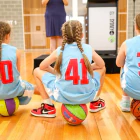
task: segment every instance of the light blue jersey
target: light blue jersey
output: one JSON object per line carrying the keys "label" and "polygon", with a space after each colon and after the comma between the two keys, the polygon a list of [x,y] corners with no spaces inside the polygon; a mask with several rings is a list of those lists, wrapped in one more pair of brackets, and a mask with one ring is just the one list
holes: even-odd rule
{"label": "light blue jersey", "polygon": [[[74,44],[66,44],[64,49],[63,54],[61,69],[61,74],[62,74],[61,78],[55,76],[49,73],[47,73],[43,76],[42,80],[50,97],[56,101],[61,102],[67,104],[76,104],[87,103],[93,100],[94,97],[100,86],[100,77],[99,73],[95,72],[94,74],[94,78],[91,77],[86,68],[84,62],[83,57],[76,43],[72,43]],[[92,62],[92,48],[91,46],[86,44],[82,44],[83,50],[84,48],[84,53],[87,57],[90,62]],[[60,46],[57,50],[58,56],[60,53]]]}
{"label": "light blue jersey", "polygon": [[7,44],[2,44],[2,57],[0,63],[0,76],[1,74],[0,83],[0,99],[8,99],[23,95],[26,88],[31,86],[28,82],[24,81],[21,80],[19,72],[18,72],[16,63],[17,63],[16,57],[16,53],[17,49],[14,47]]}
{"label": "light blue jersey", "polygon": [[140,101],[140,36],[135,36],[137,37],[133,37],[133,38],[126,41],[126,58],[124,67],[122,71],[121,78],[121,85],[124,91],[131,97],[135,99],[139,99]]}

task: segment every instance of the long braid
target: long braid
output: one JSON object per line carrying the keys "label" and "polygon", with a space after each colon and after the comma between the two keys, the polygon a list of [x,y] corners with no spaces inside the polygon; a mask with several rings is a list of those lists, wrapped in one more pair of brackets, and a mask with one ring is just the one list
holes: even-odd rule
{"label": "long braid", "polygon": [[82,47],[81,40],[82,30],[82,26],[78,21],[76,24],[76,29],[75,34],[77,45],[82,54],[84,61],[86,67],[91,76],[93,77],[93,71],[90,63],[87,57],[84,53],[84,51]]}
{"label": "long braid", "polygon": [[6,35],[9,34],[10,34],[11,30],[11,28],[9,24],[4,22],[0,21],[0,60],[1,62],[2,52],[2,43],[4,40]]}
{"label": "long braid", "polygon": [[62,27],[62,34],[63,38],[62,45],[61,50],[60,48],[61,51],[55,64],[54,69],[56,73],[56,74],[61,76],[60,65],[61,67],[62,61],[63,52],[66,42],[67,44],[67,35],[65,31],[65,22]]}

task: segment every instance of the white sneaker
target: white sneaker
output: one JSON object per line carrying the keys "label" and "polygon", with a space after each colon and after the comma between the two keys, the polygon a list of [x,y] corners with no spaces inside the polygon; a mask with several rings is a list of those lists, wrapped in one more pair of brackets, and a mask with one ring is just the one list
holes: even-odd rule
{"label": "white sneaker", "polygon": [[120,107],[123,112],[130,112],[130,100],[122,100],[120,103]]}

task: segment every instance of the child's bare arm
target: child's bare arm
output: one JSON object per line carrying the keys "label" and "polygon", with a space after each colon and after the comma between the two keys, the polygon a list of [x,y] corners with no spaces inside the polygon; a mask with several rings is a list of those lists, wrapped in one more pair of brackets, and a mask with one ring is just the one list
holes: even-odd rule
{"label": "child's bare arm", "polygon": [[93,70],[103,68],[105,65],[104,61],[101,57],[101,56],[98,55],[94,50],[93,48],[92,51],[92,59],[94,62],[92,65],[91,63]]}
{"label": "child's bare arm", "polygon": [[54,70],[55,69],[50,66],[53,62],[55,62],[57,58],[57,50],[56,50],[52,52],[50,56],[49,56],[41,62],[40,66],[39,66],[41,70],[47,71],[53,74],[55,74]]}
{"label": "child's bare arm", "polygon": [[123,67],[125,63],[126,53],[126,43],[124,42],[121,46],[118,54],[116,60],[116,65],[119,67]]}

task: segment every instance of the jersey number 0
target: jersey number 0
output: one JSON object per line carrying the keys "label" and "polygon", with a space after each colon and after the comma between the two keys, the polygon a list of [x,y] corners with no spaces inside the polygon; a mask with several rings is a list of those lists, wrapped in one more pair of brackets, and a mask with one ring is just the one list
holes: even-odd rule
{"label": "jersey number 0", "polygon": [[[14,78],[13,77],[12,64],[12,62],[10,61],[1,61],[0,64],[0,78],[3,84],[5,84],[12,83]],[[7,68],[7,76],[6,73],[6,66]]]}
{"label": "jersey number 0", "polygon": [[[79,84],[79,80],[80,80],[80,84],[88,84],[89,82],[89,80],[87,78],[87,69],[84,62],[84,59],[82,59],[80,60],[81,66],[82,75],[82,79],[80,79],[80,77],[78,73],[78,60],[76,59],[71,59],[69,62],[68,66],[66,70],[65,76],[65,80],[73,80],[73,84],[75,85]],[[71,75],[71,70],[73,73],[73,75]]]}

